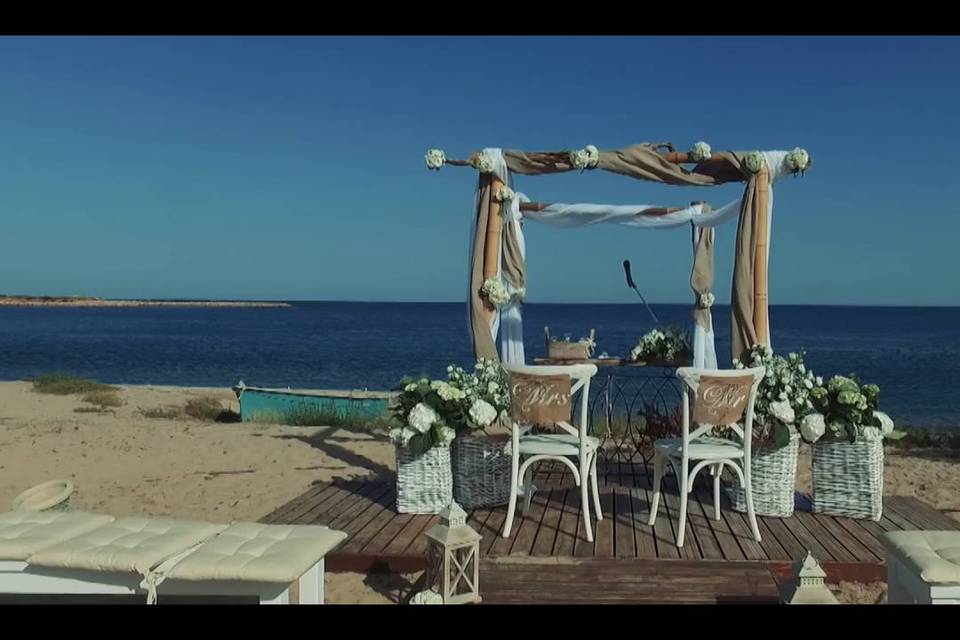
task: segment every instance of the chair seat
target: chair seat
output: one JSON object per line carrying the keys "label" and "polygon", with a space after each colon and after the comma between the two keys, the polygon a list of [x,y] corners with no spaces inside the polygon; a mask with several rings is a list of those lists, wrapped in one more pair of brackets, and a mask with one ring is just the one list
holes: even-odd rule
{"label": "chair seat", "polygon": [[896,556],[927,584],[960,584],[960,531],[896,531],[883,534],[880,539],[890,555]]}
{"label": "chair seat", "polygon": [[[529,434],[521,437],[519,449],[522,455],[542,455],[575,456],[579,454],[579,438],[571,434]],[[599,445],[599,438],[588,436],[586,440],[586,450],[591,451],[597,449]]]}
{"label": "chair seat", "polygon": [[[690,441],[688,448],[688,457],[692,460],[705,460],[739,458],[744,457],[744,451],[738,443],[721,438],[709,437],[701,437]],[[682,437],[660,439],[656,440],[655,447],[657,452],[678,458],[682,457]]]}

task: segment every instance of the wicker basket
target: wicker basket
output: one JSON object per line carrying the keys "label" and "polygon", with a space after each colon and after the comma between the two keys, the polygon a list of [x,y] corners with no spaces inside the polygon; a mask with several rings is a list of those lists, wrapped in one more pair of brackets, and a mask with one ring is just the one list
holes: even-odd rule
{"label": "wicker basket", "polygon": [[396,505],[398,513],[429,514],[436,514],[449,505],[453,498],[450,448],[446,447],[432,447],[420,456],[414,456],[407,448],[396,447],[397,483],[397,501]]}
{"label": "wicker basket", "polygon": [[860,440],[853,443],[842,441],[817,442],[813,446],[812,464],[813,512],[864,519],[879,520],[882,514],[884,452],[882,439],[870,440]]}
{"label": "wicker basket", "polygon": [[451,445],[451,460],[453,472],[454,496],[457,502],[465,509],[505,505],[509,502],[511,482],[511,456],[508,448],[509,440],[501,437],[490,437],[458,436]]}
{"label": "wicker basket", "polygon": [[[764,451],[752,457],[751,470],[754,510],[757,515],[780,517],[788,517],[793,514],[795,502],[795,486],[799,444],[799,438],[795,435],[787,445],[776,449]],[[745,493],[737,477],[727,490],[733,510],[746,513]]]}

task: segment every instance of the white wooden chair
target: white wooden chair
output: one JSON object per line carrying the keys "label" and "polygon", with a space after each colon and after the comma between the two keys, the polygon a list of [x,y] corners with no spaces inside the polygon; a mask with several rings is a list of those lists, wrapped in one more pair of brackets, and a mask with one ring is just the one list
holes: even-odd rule
{"label": "white wooden chair", "polygon": [[[582,364],[558,366],[533,366],[504,364],[504,368],[510,375],[512,437],[512,465],[510,501],[502,536],[510,536],[522,478],[528,501],[530,496],[530,483],[528,478],[533,464],[546,460],[559,460],[570,468],[581,491],[583,517],[587,541],[593,542],[589,502],[588,477],[592,488],[595,511],[598,520],[602,519],[596,475],[596,459],[600,439],[587,434],[587,421],[590,380],[598,372],[594,364]],[[555,417],[550,422],[561,429],[562,433],[533,434],[530,418],[551,414]],[[576,426],[570,424],[572,400],[577,391],[580,395]],[[564,389],[565,401],[555,392],[559,387]],[[519,398],[523,394],[534,407]],[[535,392],[529,395],[530,388]]]}
{"label": "white wooden chair", "polygon": [[[753,414],[757,390],[766,370],[762,367],[739,370],[708,370],[684,367],[677,370],[677,376],[684,382],[682,432],[679,438],[658,439],[655,444],[653,494],[648,524],[653,527],[657,515],[663,476],[668,462],[676,475],[680,499],[680,509],[677,546],[683,547],[687,511],[688,495],[693,489],[697,474],[708,467],[713,477],[715,519],[720,520],[720,480],[724,466],[729,466],[739,478],[745,492],[748,517],[755,540],[761,541],[753,505],[751,478],[751,439]],[[731,427],[739,440],[713,437],[707,435],[717,424]],[[691,413],[690,400],[691,391],[695,396],[694,408]],[[691,423],[697,424],[691,432]],[[745,427],[738,426],[741,419]]]}

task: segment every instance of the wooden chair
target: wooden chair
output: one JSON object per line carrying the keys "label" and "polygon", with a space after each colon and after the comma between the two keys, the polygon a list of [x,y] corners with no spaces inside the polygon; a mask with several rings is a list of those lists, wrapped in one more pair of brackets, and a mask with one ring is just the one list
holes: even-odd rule
{"label": "wooden chair", "polygon": [[[570,468],[581,491],[583,517],[587,542],[593,541],[588,490],[588,477],[592,488],[595,511],[598,520],[602,520],[596,474],[596,459],[600,439],[587,434],[587,416],[589,408],[589,390],[591,378],[598,372],[594,364],[582,364],[558,366],[532,366],[503,364],[510,377],[512,441],[511,495],[502,537],[510,537],[522,477],[524,487],[530,488],[528,476],[532,465],[543,460],[558,460]],[[560,433],[529,433],[534,425],[554,425],[560,429]],[[572,413],[572,398],[577,392],[581,393],[576,426],[570,424]]]}
{"label": "wooden chair", "polygon": [[[648,524],[653,527],[657,516],[663,475],[668,462],[676,475],[680,499],[680,509],[677,546],[683,547],[687,510],[688,494],[692,491],[697,474],[704,468],[709,468],[713,478],[715,519],[720,520],[720,479],[724,466],[729,466],[739,478],[745,492],[748,517],[755,541],[761,540],[754,512],[751,479],[751,439],[754,405],[758,387],[765,374],[764,367],[739,370],[707,370],[684,367],[677,369],[677,376],[684,382],[682,432],[679,438],[658,439],[655,444],[654,463],[653,496]],[[706,435],[717,425],[730,426],[740,441]],[[694,408],[691,413],[690,398],[691,391],[695,396]],[[696,423],[696,428],[691,431],[691,423]]]}

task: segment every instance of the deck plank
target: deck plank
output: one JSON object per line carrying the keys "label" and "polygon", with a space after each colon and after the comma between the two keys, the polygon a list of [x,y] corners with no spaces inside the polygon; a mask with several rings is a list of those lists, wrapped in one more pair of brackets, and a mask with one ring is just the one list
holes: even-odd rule
{"label": "deck plank", "polygon": [[825,527],[823,522],[817,519],[814,514],[802,511],[795,511],[794,516],[807,530],[832,556],[828,559],[839,561],[856,561],[856,556],[852,553],[832,535],[832,532]]}
{"label": "deck plank", "polygon": [[[630,500],[632,512],[635,546],[638,558],[653,559],[657,557],[656,541],[653,527],[646,524],[649,516],[649,495],[646,489],[640,486],[630,488]],[[635,476],[634,483],[639,480]]]}
{"label": "deck plank", "polygon": [[574,489],[561,489],[563,500],[563,511],[559,520],[558,529],[554,545],[554,555],[562,557],[570,557],[574,554],[579,518],[579,495]]}

